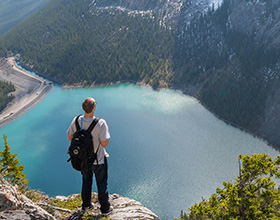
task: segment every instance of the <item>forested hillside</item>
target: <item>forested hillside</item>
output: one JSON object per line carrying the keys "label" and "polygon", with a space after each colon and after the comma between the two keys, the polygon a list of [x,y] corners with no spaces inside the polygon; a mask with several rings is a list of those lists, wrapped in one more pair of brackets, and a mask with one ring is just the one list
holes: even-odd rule
{"label": "forested hillside", "polygon": [[8,34],[3,36],[1,40],[1,54],[4,55],[9,51],[21,54],[24,62],[41,74],[62,84],[70,84],[81,83],[86,86],[94,84],[100,84],[121,81],[143,81],[157,87],[161,82],[168,83],[172,80],[169,74],[171,66],[171,57],[174,46],[172,46],[174,41],[171,32],[159,25],[156,18],[149,15],[129,15],[128,12],[113,9],[109,10],[100,10],[94,7],[90,7],[90,1],[86,0],[81,1],[69,0],[60,0],[58,1],[53,1],[37,13],[29,18],[19,26],[14,29]]}
{"label": "forested hillside", "polygon": [[27,17],[42,7],[48,2],[51,0],[1,0],[0,3],[0,35],[6,32],[16,25],[22,21]]}

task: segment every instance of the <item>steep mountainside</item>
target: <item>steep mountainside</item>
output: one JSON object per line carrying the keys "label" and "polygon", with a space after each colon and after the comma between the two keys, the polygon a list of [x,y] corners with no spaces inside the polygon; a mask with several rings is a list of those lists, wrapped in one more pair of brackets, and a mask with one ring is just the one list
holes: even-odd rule
{"label": "steep mountainside", "polygon": [[224,4],[216,11],[212,9],[202,16],[194,19],[188,24],[184,22],[179,23],[178,28],[178,34],[177,49],[174,58],[174,62],[176,67],[176,85],[186,89],[196,87],[197,96],[206,106],[220,117],[234,125],[239,126],[264,138],[275,145],[279,146],[280,142],[280,138],[277,134],[277,129],[280,125],[280,118],[279,97],[276,95],[279,94],[280,83],[279,79],[280,75],[279,70],[280,61],[279,52],[279,30],[280,2],[275,1],[235,0],[224,0]]}
{"label": "steep mountainside", "polygon": [[144,82],[151,85],[155,88],[162,87],[180,88],[187,93],[196,96],[208,108],[218,116],[232,124],[247,130],[259,136],[263,137],[276,146],[280,146],[280,137],[277,133],[280,125],[280,89],[280,54],[279,50],[280,40],[280,2],[276,0],[145,0],[80,0],[53,0],[44,8],[7,34],[0,37],[0,55],[20,53],[21,57],[21,63],[45,76],[63,84],[91,85],[122,81]]}
{"label": "steep mountainside", "polygon": [[27,17],[42,7],[48,2],[51,0],[12,0],[14,1],[6,0],[1,0],[0,3],[0,35],[6,32],[16,25],[22,21]]}
{"label": "steep mountainside", "polygon": [[232,29],[253,37],[253,38],[257,43],[262,44],[268,47],[274,47],[279,48],[280,44],[280,25],[279,0],[260,0],[258,1],[232,1],[230,6],[231,10],[229,20]]}

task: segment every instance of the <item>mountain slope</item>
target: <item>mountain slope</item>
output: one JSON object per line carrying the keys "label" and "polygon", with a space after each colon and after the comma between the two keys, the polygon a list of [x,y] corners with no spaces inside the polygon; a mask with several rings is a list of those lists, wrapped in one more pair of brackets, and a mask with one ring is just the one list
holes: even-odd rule
{"label": "mountain slope", "polygon": [[280,9],[279,5],[279,1],[275,0],[269,0],[267,1],[263,0],[255,1],[249,0],[251,1],[231,1],[230,9],[231,9],[229,21],[232,27],[232,29],[253,37],[255,41],[261,44],[271,48],[280,48],[280,34],[279,36],[280,28],[280,15],[279,11]]}
{"label": "mountain slope", "polygon": [[[143,81],[146,83],[152,83],[151,78],[157,83],[160,79],[166,82],[170,81],[166,69],[170,68],[170,62],[172,51],[173,36],[170,32],[154,21],[157,19],[147,15],[135,14],[131,15],[124,11],[114,9],[106,10],[99,9],[90,5],[91,1],[85,0],[78,2],[74,0],[60,0],[58,1],[53,1],[37,13],[29,18],[19,26],[12,30],[8,35],[4,35],[1,40],[2,46],[7,51],[11,51],[21,54],[24,62],[43,75],[56,81],[62,84],[69,84],[82,83],[86,85],[115,82],[120,81]],[[169,41],[170,45],[165,44]]]}
{"label": "mountain slope", "polygon": [[42,7],[48,2],[51,0],[12,0],[14,1],[6,0],[1,0],[0,3],[0,35],[6,32],[16,25],[22,21],[27,17]]}
{"label": "mountain slope", "polygon": [[176,71],[176,84],[183,88],[198,86],[197,95],[204,105],[223,119],[236,126],[243,128],[268,140],[272,144],[276,146],[280,146],[280,138],[277,134],[277,129],[280,125],[280,120],[278,116],[280,113],[279,98],[275,95],[279,93],[280,83],[279,79],[280,75],[279,70],[280,58],[278,49],[280,45],[279,39],[279,13],[280,3],[276,1],[232,0],[224,0],[224,4],[216,11],[212,10],[200,17],[194,19],[188,24],[181,22],[178,27],[178,37],[176,55],[174,58],[178,71]]}

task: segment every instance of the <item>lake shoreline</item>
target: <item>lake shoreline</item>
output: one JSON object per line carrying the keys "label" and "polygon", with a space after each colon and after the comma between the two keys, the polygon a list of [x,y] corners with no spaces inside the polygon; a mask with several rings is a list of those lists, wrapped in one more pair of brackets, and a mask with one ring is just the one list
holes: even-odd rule
{"label": "lake shoreline", "polygon": [[73,85],[65,84],[67,85],[61,85],[61,88],[64,89],[71,89],[88,88],[93,88],[104,87],[118,85],[126,83],[129,83],[143,86],[149,88],[153,88],[150,85],[143,82],[139,82],[130,80],[122,80],[124,81],[110,82],[108,83],[94,84],[86,86],[81,83],[77,83]]}
{"label": "lake shoreline", "polygon": [[[9,57],[7,58],[0,58],[0,80],[2,81],[11,82],[15,87],[17,91],[10,93],[16,97],[0,112],[0,127],[1,127],[11,122],[19,117],[40,102],[48,93],[53,87],[53,83],[45,80],[40,76],[31,75],[28,71],[19,67],[16,62],[16,57]],[[125,83],[130,83],[143,86],[148,88],[152,88],[151,86],[143,82],[131,81],[127,80],[125,81],[121,81],[113,82],[98,84],[94,84],[87,86],[79,83],[72,85],[59,85],[63,89],[70,89],[89,88],[93,88],[118,85]]]}
{"label": "lake shoreline", "polygon": [[[32,91],[33,95],[29,96],[26,104],[17,105],[17,102],[23,100],[22,97],[27,95],[27,93],[35,87],[30,86],[26,88],[29,91],[16,96],[16,97],[0,114],[0,127],[7,124],[12,121],[37,104],[44,98],[51,89],[53,87],[52,83],[47,82],[43,78],[32,75],[23,69],[22,69],[16,65],[15,57],[6,58],[6,64],[3,64],[9,66],[4,68],[0,61],[0,80],[4,80],[1,76],[1,71],[10,72],[12,75],[14,70],[20,73],[24,76],[28,76],[32,80],[36,79],[40,85],[40,87],[38,90]],[[201,85],[196,86],[192,86],[188,88],[180,86],[171,86],[168,88],[156,88],[160,90],[165,89],[179,90],[184,94],[196,98],[199,102],[203,106],[216,117],[221,120],[227,124],[247,133],[259,139],[275,149],[279,151],[279,147],[276,146],[264,137],[260,135],[254,133],[246,129],[224,119],[220,117],[214,112],[206,105],[202,103],[198,96],[199,90],[201,89]],[[121,84],[125,83],[129,83],[143,86],[149,88],[155,89],[150,85],[143,82],[139,82],[130,80],[121,81],[113,82],[98,84],[92,84],[88,86],[83,85],[82,83],[78,83],[73,85],[61,85],[61,89],[69,89],[90,88],[94,88],[112,86]],[[19,83],[19,79],[15,82]],[[35,92],[37,97],[34,97]],[[14,78],[11,82],[13,83]]]}
{"label": "lake shoreline", "polygon": [[0,62],[0,80],[12,83],[15,87],[17,91],[10,93],[15,97],[0,113],[0,127],[5,125],[11,122],[33,107],[41,101],[48,93],[53,87],[52,83],[50,83],[39,77],[34,76],[17,67],[15,60],[15,57],[11,57],[7,58],[2,58]]}

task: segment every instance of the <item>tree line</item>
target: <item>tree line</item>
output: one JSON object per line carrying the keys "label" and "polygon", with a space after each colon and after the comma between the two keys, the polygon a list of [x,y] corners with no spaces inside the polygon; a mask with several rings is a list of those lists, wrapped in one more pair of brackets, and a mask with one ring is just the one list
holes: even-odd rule
{"label": "tree line", "polygon": [[14,96],[10,94],[11,92],[15,91],[15,88],[13,84],[9,82],[0,81],[0,112],[4,109],[9,102],[13,100]]}

